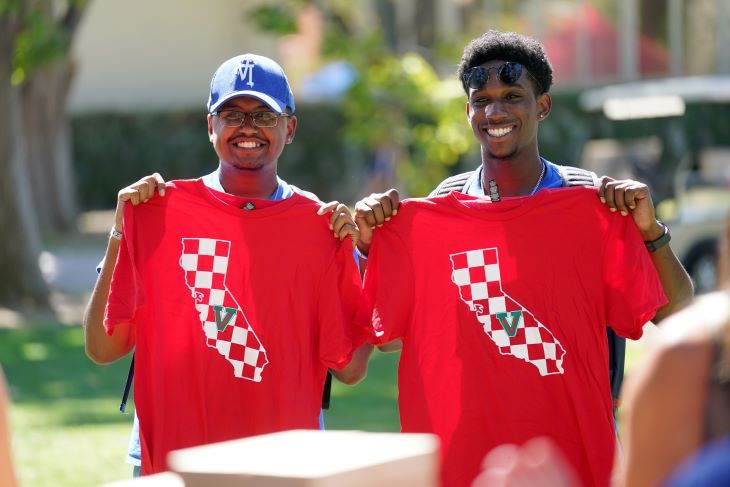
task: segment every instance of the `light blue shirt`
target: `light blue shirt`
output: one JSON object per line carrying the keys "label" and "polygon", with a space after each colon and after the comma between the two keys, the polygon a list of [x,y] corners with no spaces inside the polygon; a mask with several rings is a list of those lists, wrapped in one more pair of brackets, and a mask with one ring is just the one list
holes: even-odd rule
{"label": "light blue shirt", "polygon": [[[277,188],[274,193],[266,199],[277,201],[286,199],[292,196],[294,192],[293,187],[277,176]],[[214,172],[202,177],[204,184],[210,188],[222,192],[226,192],[220,182],[219,171],[217,168]],[[314,196],[315,199],[319,200],[316,196],[308,192],[302,192],[310,197]]]}

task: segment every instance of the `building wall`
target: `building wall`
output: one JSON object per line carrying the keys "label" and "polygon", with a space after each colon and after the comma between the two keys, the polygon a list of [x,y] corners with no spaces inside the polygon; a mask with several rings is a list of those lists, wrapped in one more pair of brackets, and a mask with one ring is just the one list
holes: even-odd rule
{"label": "building wall", "polygon": [[273,37],[260,35],[246,18],[246,13],[259,1],[211,0],[203,2],[192,0],[93,0],[88,7],[72,47],[77,70],[70,97],[70,108],[73,113],[109,110],[122,111],[156,110],[177,107],[183,109],[199,107],[204,109],[213,72],[225,60],[235,55],[250,51],[277,58],[277,42]]}

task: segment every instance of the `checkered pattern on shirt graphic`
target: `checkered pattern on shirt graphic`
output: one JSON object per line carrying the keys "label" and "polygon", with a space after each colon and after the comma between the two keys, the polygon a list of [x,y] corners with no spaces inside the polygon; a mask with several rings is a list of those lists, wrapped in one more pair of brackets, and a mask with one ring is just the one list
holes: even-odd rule
{"label": "checkered pattern on shirt graphic", "polygon": [[226,275],[231,245],[230,241],[201,238],[183,238],[180,265],[185,270],[185,279],[195,301],[195,307],[199,313],[208,346],[214,348],[232,364],[235,376],[257,382],[262,380],[262,372],[268,362],[266,351],[248,322],[242,309],[226,286]]}
{"label": "checkered pattern on shirt graphic", "polygon": [[534,365],[542,376],[564,372],[562,363],[565,351],[561,344],[545,326],[536,319],[532,313],[506,293],[502,286],[497,248],[488,248],[458,253],[449,255],[452,265],[452,281],[457,285],[461,299],[474,311],[485,332],[494,341],[501,355],[512,355]]}

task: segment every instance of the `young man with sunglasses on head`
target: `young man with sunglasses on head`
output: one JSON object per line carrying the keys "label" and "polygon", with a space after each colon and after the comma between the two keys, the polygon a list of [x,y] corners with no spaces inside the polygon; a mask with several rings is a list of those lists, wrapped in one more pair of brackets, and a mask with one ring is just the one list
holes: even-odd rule
{"label": "young man with sunglasses on head", "polygon": [[584,485],[608,485],[615,443],[606,326],[623,336],[637,338],[647,320],[659,320],[688,303],[692,295],[691,281],[668,245],[668,229],[656,220],[648,186],[635,181],[617,181],[579,169],[555,165],[539,155],[537,129],[551,111],[552,70],[541,45],[535,40],[518,34],[489,31],[466,46],[457,71],[467,96],[466,115],[474,135],[480,143],[482,164],[474,171],[444,180],[431,194],[432,198],[401,203],[395,190],[365,198],[356,204],[356,220],[362,233],[358,245],[362,263],[369,261],[365,279],[363,320],[372,321],[374,343],[384,349],[402,349],[399,371],[399,404],[403,431],[437,433],[442,440],[442,485],[466,486],[476,477],[483,454],[502,443],[521,444],[533,437],[546,436],[555,440],[574,466]]}
{"label": "young man with sunglasses on head", "polygon": [[359,233],[346,207],[335,202],[324,205],[314,196],[282,181],[277,175],[278,160],[286,145],[293,141],[297,125],[294,98],[282,68],[271,59],[247,53],[224,62],[213,76],[207,108],[208,137],[220,161],[217,171],[198,179],[164,182],[157,173],[119,191],[116,218],[100,273],[84,318],[87,355],[96,363],[111,363],[135,349],[134,400],[139,419],[142,475],[166,470],[166,454],[173,449],[284,430],[320,427],[322,393],[328,368],[344,383],[355,383],[364,377],[367,360],[350,361],[353,355],[370,354],[370,345],[360,347],[366,332],[355,327],[354,315],[360,294],[360,277],[352,252]]}

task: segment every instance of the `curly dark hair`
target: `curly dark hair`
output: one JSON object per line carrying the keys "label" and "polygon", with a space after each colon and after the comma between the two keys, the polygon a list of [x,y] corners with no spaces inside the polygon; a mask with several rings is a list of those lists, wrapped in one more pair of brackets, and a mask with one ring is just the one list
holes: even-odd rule
{"label": "curly dark hair", "polygon": [[540,86],[536,86],[537,94],[548,93],[553,81],[552,68],[540,42],[531,37],[511,32],[503,32],[495,30],[489,30],[481,36],[471,41],[465,48],[457,70],[457,74],[467,95],[469,90],[462,77],[466,70],[493,60],[501,60],[521,63],[534,76]]}

